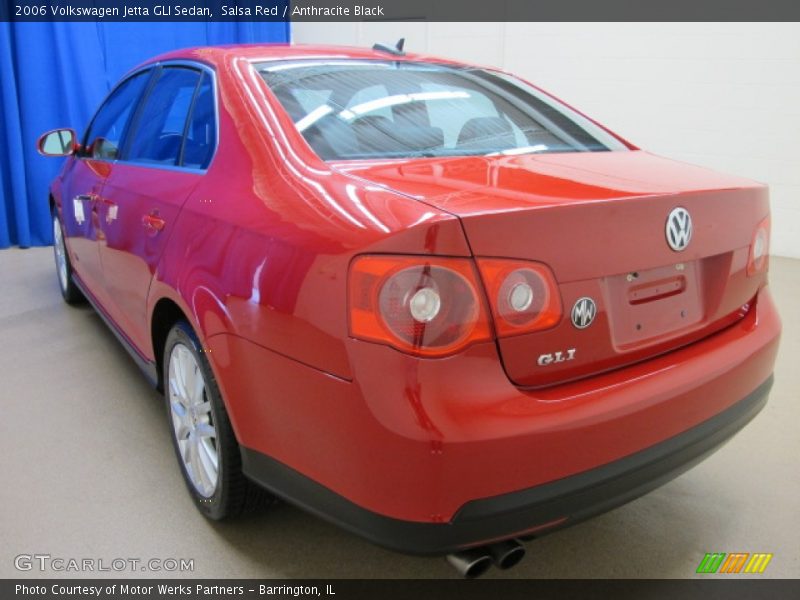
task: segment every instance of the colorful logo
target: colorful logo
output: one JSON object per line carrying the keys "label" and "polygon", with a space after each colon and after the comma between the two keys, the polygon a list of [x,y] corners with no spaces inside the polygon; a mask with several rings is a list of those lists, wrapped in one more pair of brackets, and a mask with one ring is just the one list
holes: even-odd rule
{"label": "colorful logo", "polygon": [[725,574],[737,574],[741,573],[752,574],[758,574],[763,573],[774,555],[770,553],[706,553],[695,572],[703,574],[712,574],[716,573]]}

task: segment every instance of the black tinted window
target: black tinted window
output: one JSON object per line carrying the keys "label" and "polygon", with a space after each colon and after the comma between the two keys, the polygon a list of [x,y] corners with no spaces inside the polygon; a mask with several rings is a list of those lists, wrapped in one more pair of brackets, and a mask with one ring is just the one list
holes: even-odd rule
{"label": "black tinted window", "polygon": [[213,84],[210,76],[206,74],[203,78],[195,98],[190,119],[186,129],[186,134],[181,165],[192,168],[207,168],[213,154],[216,142],[216,121]]}
{"label": "black tinted window", "polygon": [[112,160],[117,159],[120,145],[124,138],[139,99],[145,88],[150,75],[150,70],[136,75],[119,85],[98,111],[84,139],[84,144],[90,144],[88,152],[92,157]]}
{"label": "black tinted window", "polygon": [[178,165],[187,119],[201,76],[199,71],[186,68],[170,67],[162,70],[142,109],[132,138],[125,151],[125,160],[173,165]]}

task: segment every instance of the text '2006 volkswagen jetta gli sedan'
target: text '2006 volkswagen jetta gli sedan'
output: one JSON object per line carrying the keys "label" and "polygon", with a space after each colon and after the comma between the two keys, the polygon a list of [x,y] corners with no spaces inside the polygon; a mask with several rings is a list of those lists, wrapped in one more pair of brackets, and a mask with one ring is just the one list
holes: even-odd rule
{"label": "text '2006 volkswagen jetta gli sedan'", "polygon": [[88,298],[164,396],[180,468],[197,507],[211,519],[227,518],[276,495],[391,549],[418,554],[446,554],[470,576],[492,564],[509,567],[525,552],[515,539],[555,530],[633,499],[676,476],[719,447],[763,408],[770,386],[781,326],[767,286],[769,211],[766,187],[659,157],[640,150],[546,93],[509,74],[378,47],[372,50],[280,45],[193,49],[160,56],[135,69],[110,93],[80,139],[70,128],[48,133],[39,141],[42,154],[69,156],[50,190],[58,281],[67,302]]}

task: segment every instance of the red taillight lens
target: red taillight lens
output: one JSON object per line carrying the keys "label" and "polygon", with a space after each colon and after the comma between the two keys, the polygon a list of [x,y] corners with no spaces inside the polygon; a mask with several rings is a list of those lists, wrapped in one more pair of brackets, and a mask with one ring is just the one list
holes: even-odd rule
{"label": "red taillight lens", "polygon": [[561,300],[555,280],[549,268],[541,263],[500,259],[478,259],[478,266],[485,285],[492,309],[497,333],[500,337],[532,332],[553,327],[560,321],[562,313]]}
{"label": "red taillight lens", "polygon": [[770,220],[767,216],[756,228],[750,247],[747,268],[747,275],[751,276],[762,271],[766,270],[769,252],[770,230]]}
{"label": "red taillight lens", "polygon": [[437,357],[455,353],[475,342],[489,340],[492,336],[488,316],[480,299],[478,279],[471,259],[410,256],[376,256],[357,257],[351,265],[349,284],[350,330],[354,337],[388,344],[402,351],[419,356]]}

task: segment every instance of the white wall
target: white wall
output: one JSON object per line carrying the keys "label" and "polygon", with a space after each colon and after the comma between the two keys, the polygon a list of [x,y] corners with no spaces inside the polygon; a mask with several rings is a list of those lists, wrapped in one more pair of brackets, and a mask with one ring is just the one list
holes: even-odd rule
{"label": "white wall", "polygon": [[773,219],[772,254],[800,257],[800,23],[410,23],[392,22],[388,23],[296,23],[292,25],[293,42],[371,46],[375,41],[392,42],[406,36],[406,50],[443,56],[480,64],[502,67],[527,78],[595,118],[639,146],[650,151],[766,182],[771,186]]}

